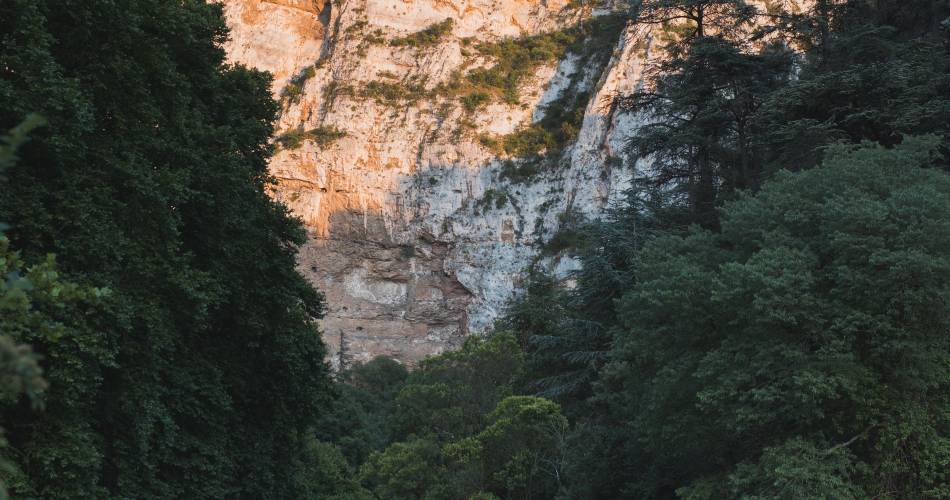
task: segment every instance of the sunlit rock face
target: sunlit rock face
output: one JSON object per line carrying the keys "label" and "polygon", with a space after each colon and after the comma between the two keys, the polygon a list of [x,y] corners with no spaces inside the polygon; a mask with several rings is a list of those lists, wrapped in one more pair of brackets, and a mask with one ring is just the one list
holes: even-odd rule
{"label": "sunlit rock face", "polygon": [[[642,120],[611,107],[609,96],[631,91],[641,84],[643,61],[651,56],[650,37],[634,27],[617,28],[600,65],[575,54],[539,69],[520,89],[519,105],[492,103],[472,114],[456,101],[430,93],[395,104],[381,104],[363,92],[369,82],[382,81],[431,90],[451,79],[454,72],[493,64],[471,48],[473,44],[558,30],[598,13],[573,9],[566,0],[225,0],[225,12],[233,33],[227,47],[231,60],[274,73],[274,95],[287,96],[287,86],[309,66],[316,68],[311,77],[297,80],[301,89],[293,99],[285,98],[278,130],[340,130],[345,136],[324,142],[305,140],[299,147],[280,150],[271,161],[271,172],[280,182],[275,194],[306,223],[311,241],[300,252],[300,268],[327,297],[328,312],[322,326],[334,363],[388,354],[411,365],[427,355],[457,347],[467,335],[487,330],[519,288],[527,265],[535,261],[561,274],[577,267],[567,256],[543,256],[538,248],[568,219],[597,217],[628,184],[623,145]],[[565,92],[589,94],[577,138],[550,158],[531,179],[515,181],[502,173],[505,161],[480,143],[479,135],[512,133],[544,117],[544,104],[557,100]],[[429,47],[391,46],[387,41],[415,33],[451,17],[451,31]]]}

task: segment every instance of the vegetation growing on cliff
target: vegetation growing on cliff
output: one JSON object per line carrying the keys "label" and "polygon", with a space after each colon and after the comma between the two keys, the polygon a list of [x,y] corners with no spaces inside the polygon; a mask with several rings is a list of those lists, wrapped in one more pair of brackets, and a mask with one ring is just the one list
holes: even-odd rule
{"label": "vegetation growing on cliff", "polygon": [[[626,21],[624,16],[614,15],[595,18],[565,32],[572,34],[571,43],[564,49],[578,60],[583,67],[575,68],[568,83],[557,98],[542,106],[542,118],[510,134],[498,135],[484,134],[479,137],[480,143],[500,156],[525,159],[532,163],[537,163],[542,155],[554,157],[559,154],[564,147],[575,140],[580,129],[585,111],[589,103],[590,93],[582,86],[595,84],[608,64],[614,46],[619,38]],[[499,57],[512,57],[510,46],[506,45],[502,49],[494,48],[490,52],[497,52]],[[489,92],[480,89],[475,95],[491,96]],[[502,71],[496,66],[492,71]],[[487,97],[479,102],[488,102]],[[517,90],[520,81],[513,88]]]}
{"label": "vegetation growing on cliff", "polygon": [[[643,22],[665,27],[660,43],[670,56],[647,72],[649,84],[617,102],[653,117],[628,148],[655,161],[602,220],[586,222],[571,211],[559,216],[562,232],[543,249],[546,257],[568,250],[584,264],[566,286],[539,266],[492,334],[467,338],[460,349],[426,359],[411,372],[393,359],[380,358],[345,368],[331,385],[316,319],[322,315],[322,298],[295,269],[295,249],[305,238],[298,222],[266,194],[273,181],[266,171],[278,103],[270,97],[268,75],[225,64],[220,45],[227,36],[218,4],[153,0],[115,3],[14,0],[0,5],[0,130],[15,130],[0,150],[0,369],[0,478],[13,496],[31,498],[182,498],[482,499],[612,498],[947,498],[950,494],[950,51],[950,3],[942,0],[817,1],[805,12],[757,11],[746,3],[723,0],[642,0],[635,3]],[[511,154],[535,154],[556,144],[557,123],[570,122],[577,101],[565,101],[547,124],[511,142]],[[485,94],[462,102],[472,110],[504,95],[516,78],[501,70],[474,78]],[[496,56],[546,60],[565,39],[530,40],[534,55],[503,41]],[[423,90],[375,86],[370,97],[396,104]],[[512,181],[528,178],[538,163],[509,161],[502,172]],[[481,207],[504,207],[506,193],[487,191]],[[340,133],[328,128],[295,136],[330,142]],[[26,125],[35,111],[47,119],[26,141]],[[328,93],[357,91],[333,83]]]}
{"label": "vegetation growing on cliff", "polygon": [[[758,30],[721,30],[746,21],[744,6],[731,2],[658,2],[643,2],[651,19],[709,8],[701,37],[696,24],[669,25],[663,42],[671,57],[649,72],[650,88],[621,99],[620,104],[651,112],[657,120],[630,144],[631,152],[657,157],[656,165],[603,220],[588,223],[565,216],[558,236],[543,248],[548,255],[569,250],[584,262],[569,288],[535,268],[524,296],[512,305],[495,335],[516,343],[524,356],[505,393],[535,397],[532,413],[547,431],[541,441],[518,442],[525,463],[542,464],[528,489],[510,489],[507,465],[485,477],[485,468],[504,461],[488,458],[478,425],[450,419],[491,412],[453,399],[481,383],[467,378],[432,380],[426,388],[403,389],[430,403],[413,402],[410,421],[438,418],[437,432],[405,432],[362,466],[363,485],[382,498],[466,497],[476,491],[477,498],[941,498],[950,493],[946,462],[950,454],[950,322],[946,302],[950,296],[950,186],[946,95],[950,89],[950,40],[933,20],[950,17],[950,5],[930,2],[820,3],[805,13],[770,12],[775,24],[758,27],[806,47],[797,78],[791,78],[789,53],[757,42]],[[491,357],[472,362],[480,374],[499,372]],[[532,163],[510,161],[504,170],[514,180]]]}
{"label": "vegetation growing on cliff", "polygon": [[417,82],[393,82],[380,80],[367,82],[360,92],[363,97],[375,100],[378,104],[391,106],[402,105],[413,103],[430,95],[423,83]]}
{"label": "vegetation growing on cliff", "polygon": [[285,103],[294,104],[299,103],[305,83],[316,75],[316,67],[313,65],[309,65],[304,68],[296,75],[292,77],[281,92],[281,98]]}
{"label": "vegetation growing on cliff", "polygon": [[475,43],[474,48],[477,53],[492,60],[492,65],[484,68],[476,68],[464,73],[456,73],[450,81],[438,90],[444,94],[471,100],[473,95],[488,96],[488,100],[479,96],[479,105],[491,102],[501,102],[513,105],[520,104],[520,91],[526,80],[536,74],[540,67],[560,62],[569,51],[584,61],[589,62],[594,73],[599,74],[609,58],[612,48],[618,37],[625,21],[623,16],[603,16],[589,19],[568,28],[532,36],[517,38],[508,38],[495,42]]}
{"label": "vegetation growing on cliff", "polygon": [[275,140],[281,148],[291,150],[297,149],[302,146],[305,141],[310,141],[315,143],[320,149],[324,149],[336,141],[346,136],[345,132],[341,131],[334,127],[321,126],[316,128],[305,130],[302,128],[293,129],[277,136]]}
{"label": "vegetation growing on cliff", "polygon": [[[596,82],[608,62],[626,20],[625,16],[611,15],[592,18],[571,27],[537,35],[518,38],[507,38],[499,41],[472,44],[475,52],[492,61],[490,66],[455,72],[448,81],[428,90],[422,82],[378,80],[369,82],[359,91],[363,96],[374,99],[378,104],[392,106],[411,104],[423,99],[445,99],[458,102],[466,113],[471,114],[494,102],[516,105],[521,103],[521,91],[528,78],[533,77],[541,66],[555,64],[570,53],[584,65],[572,72],[569,83],[557,98],[544,106],[546,112],[541,120],[513,133],[501,136],[483,135],[479,137],[480,143],[498,154],[510,157],[533,158],[544,152],[555,153],[576,138],[589,96],[581,87],[584,79]],[[451,19],[390,43],[397,46],[425,46],[437,43],[452,27]]]}

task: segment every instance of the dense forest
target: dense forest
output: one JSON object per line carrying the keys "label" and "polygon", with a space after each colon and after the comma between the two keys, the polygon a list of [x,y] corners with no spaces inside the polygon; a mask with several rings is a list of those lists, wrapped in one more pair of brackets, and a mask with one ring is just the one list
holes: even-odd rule
{"label": "dense forest", "polygon": [[228,35],[219,5],[198,0],[0,0],[0,348],[0,495],[21,498],[321,498],[330,499],[763,498],[950,498],[950,0],[815,0],[805,12],[786,9],[782,1],[702,0],[634,0],[623,12],[634,22],[656,26],[662,56],[648,71],[648,84],[634,94],[615,96],[615,104],[653,116],[628,147],[643,163],[629,192],[601,219],[573,223],[567,251],[584,265],[566,284],[533,265],[526,290],[488,334],[468,338],[461,349],[426,359],[412,371],[388,357],[351,365],[331,375],[317,325],[324,300],[295,269],[296,248],[306,237],[298,220],[267,194],[274,182],[267,172],[278,105],[271,96],[270,75],[226,63],[221,45]]}

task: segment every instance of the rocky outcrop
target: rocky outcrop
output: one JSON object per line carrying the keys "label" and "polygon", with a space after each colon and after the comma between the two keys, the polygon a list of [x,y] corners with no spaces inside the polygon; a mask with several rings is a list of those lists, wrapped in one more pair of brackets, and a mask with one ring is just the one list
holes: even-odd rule
{"label": "rocky outcrop", "polygon": [[[271,172],[280,180],[276,195],[304,220],[312,237],[300,255],[300,267],[327,297],[328,313],[322,325],[335,362],[387,354],[411,364],[427,355],[457,346],[469,334],[487,329],[519,288],[526,266],[534,260],[564,274],[576,265],[569,257],[543,254],[539,246],[569,221],[598,215],[627,184],[622,146],[640,120],[611,108],[609,96],[630,91],[640,84],[643,60],[650,55],[650,38],[619,22],[608,43],[588,51],[568,52],[560,61],[539,65],[520,84],[516,103],[495,99],[468,110],[457,97],[441,91],[467,71],[495,64],[492,57],[474,49],[480,43],[561,30],[606,12],[582,11],[566,0],[433,0],[225,0],[225,10],[232,32],[227,48],[231,60],[272,72],[284,107],[278,128],[287,140],[272,161]],[[483,139],[513,133],[541,120],[554,103],[579,102],[583,115],[575,139],[532,164],[498,155]],[[416,35],[448,19],[453,21],[434,40]]]}

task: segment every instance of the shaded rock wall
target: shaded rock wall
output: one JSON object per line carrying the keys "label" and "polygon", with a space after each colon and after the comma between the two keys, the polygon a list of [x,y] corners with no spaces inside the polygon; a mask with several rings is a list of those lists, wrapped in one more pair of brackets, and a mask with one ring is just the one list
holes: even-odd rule
{"label": "shaded rock wall", "polygon": [[[307,0],[225,0],[226,14],[233,33],[227,49],[231,59],[275,74],[275,93],[286,101],[279,130],[339,130],[347,134],[328,143],[306,140],[299,147],[278,152],[270,166],[280,185],[275,195],[305,221],[312,239],[300,253],[300,268],[326,294],[329,312],[321,324],[337,363],[341,341],[347,357],[358,360],[385,353],[411,364],[425,356],[458,346],[466,334],[486,330],[519,288],[525,267],[534,259],[563,274],[577,265],[567,257],[539,257],[539,243],[554,234],[569,212],[574,217],[597,216],[629,183],[619,166],[623,159],[622,145],[641,120],[610,108],[608,96],[640,86],[643,61],[650,53],[650,37],[634,28],[618,29],[603,65],[592,62],[597,57],[568,54],[560,63],[543,66],[523,84],[517,105],[495,103],[470,114],[454,100],[428,93],[417,99],[382,104],[362,93],[368,82],[381,81],[431,90],[451,79],[453,72],[492,64],[491,60],[468,49],[473,43],[547,32],[575,24],[592,13],[569,8],[567,0],[342,0],[326,3]],[[590,93],[577,139],[545,163],[529,181],[516,183],[501,174],[505,161],[480,144],[479,134],[508,134],[544,117],[544,106],[567,93]],[[414,33],[450,17],[454,22],[450,34],[427,47],[390,46],[386,41]],[[285,97],[290,83],[301,88],[296,97]],[[312,76],[301,78],[302,71],[315,64]],[[493,199],[503,193],[504,203]]]}

